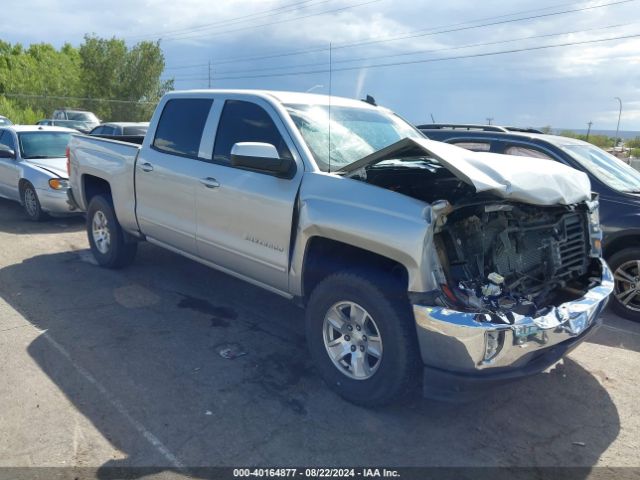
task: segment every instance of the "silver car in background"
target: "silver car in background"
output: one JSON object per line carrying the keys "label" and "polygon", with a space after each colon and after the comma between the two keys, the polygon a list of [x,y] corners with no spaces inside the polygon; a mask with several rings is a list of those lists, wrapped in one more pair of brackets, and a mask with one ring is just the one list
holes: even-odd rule
{"label": "silver car in background", "polygon": [[58,127],[30,126],[9,126],[0,128],[0,197],[20,202],[28,218],[34,221],[40,221],[46,218],[47,214],[62,214],[69,213],[73,210],[66,201],[66,194],[68,187],[68,176],[66,166],[66,147],[74,130]]}

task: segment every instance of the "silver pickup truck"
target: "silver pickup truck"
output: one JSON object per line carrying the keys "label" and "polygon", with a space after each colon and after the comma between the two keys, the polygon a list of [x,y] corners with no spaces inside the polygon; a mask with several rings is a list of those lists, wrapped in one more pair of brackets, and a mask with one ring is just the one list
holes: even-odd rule
{"label": "silver pickup truck", "polygon": [[69,145],[70,202],[87,213],[88,238],[95,258],[102,267],[119,268],[133,261],[138,241],[148,241],[298,302],[306,311],[305,326],[309,349],[317,370],[331,388],[350,401],[367,406],[389,403],[421,383],[426,395],[460,399],[488,386],[541,372],[551,366],[594,331],[612,288],[611,272],[601,258],[597,198],[592,198],[587,175],[555,162],[474,152],[430,140],[389,110],[360,101],[309,94],[261,91],[204,90],[168,93],[158,105],[141,146],[118,141],[75,135]]}

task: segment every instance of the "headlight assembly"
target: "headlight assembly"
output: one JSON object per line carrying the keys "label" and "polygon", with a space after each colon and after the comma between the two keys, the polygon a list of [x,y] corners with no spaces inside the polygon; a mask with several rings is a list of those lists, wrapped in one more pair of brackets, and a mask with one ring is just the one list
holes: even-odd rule
{"label": "headlight assembly", "polygon": [[57,178],[52,178],[54,179],[50,179],[48,183],[50,187],[51,188],[55,190],[61,190],[68,189],[69,187],[69,181],[65,179]]}

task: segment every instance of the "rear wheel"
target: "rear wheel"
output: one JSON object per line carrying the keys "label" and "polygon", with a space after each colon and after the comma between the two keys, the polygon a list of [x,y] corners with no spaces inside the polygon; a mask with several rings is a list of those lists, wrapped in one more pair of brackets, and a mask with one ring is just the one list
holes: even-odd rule
{"label": "rear wheel", "polygon": [[132,263],[135,257],[138,243],[126,241],[126,235],[115,215],[111,199],[103,196],[99,195],[92,198],[87,213],[87,229],[90,246],[95,259],[101,266],[115,269],[124,267]]}
{"label": "rear wheel", "polygon": [[22,204],[26,215],[31,221],[38,222],[45,220],[47,218],[47,214],[43,211],[36,191],[33,185],[26,181],[21,188],[21,194]]}
{"label": "rear wheel", "polygon": [[321,376],[332,389],[352,403],[370,407],[386,404],[402,397],[417,385],[419,358],[414,322],[406,295],[393,295],[401,292],[399,286],[390,286],[379,275],[356,271],[347,271],[326,277],[312,292],[307,308],[306,326],[308,343],[313,360]]}
{"label": "rear wheel", "polygon": [[612,309],[621,316],[630,320],[640,322],[640,247],[631,247],[622,250],[611,256],[608,260],[611,269],[614,275],[614,293],[612,296]]}

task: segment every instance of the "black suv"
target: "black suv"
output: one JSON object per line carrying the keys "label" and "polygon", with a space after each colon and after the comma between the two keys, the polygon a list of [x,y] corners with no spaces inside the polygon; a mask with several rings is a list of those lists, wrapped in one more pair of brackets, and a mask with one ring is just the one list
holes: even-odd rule
{"label": "black suv", "polygon": [[600,206],[600,220],[604,235],[603,242],[603,254],[614,273],[615,285],[612,306],[617,313],[631,320],[640,321],[640,173],[617,158],[590,144],[576,139],[553,135],[542,134],[538,130],[495,126],[428,124],[417,126],[428,138],[456,145],[470,150],[547,159],[558,161],[584,172],[589,176],[593,191],[599,194]]}

